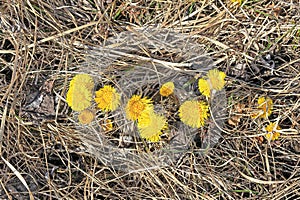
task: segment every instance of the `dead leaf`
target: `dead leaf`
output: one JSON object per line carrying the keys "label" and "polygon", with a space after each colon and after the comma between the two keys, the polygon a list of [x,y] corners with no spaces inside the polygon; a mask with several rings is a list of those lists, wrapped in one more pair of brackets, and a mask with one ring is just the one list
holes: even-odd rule
{"label": "dead leaf", "polygon": [[242,114],[245,107],[245,104],[237,103],[239,104],[234,105],[233,111],[233,115],[228,119],[228,123],[233,126],[237,126],[239,123],[242,117]]}

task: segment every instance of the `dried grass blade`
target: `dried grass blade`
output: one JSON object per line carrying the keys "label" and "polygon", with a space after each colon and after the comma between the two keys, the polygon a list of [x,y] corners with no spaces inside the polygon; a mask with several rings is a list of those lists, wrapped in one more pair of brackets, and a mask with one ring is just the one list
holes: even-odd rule
{"label": "dried grass blade", "polygon": [[22,176],[12,164],[11,164],[5,159],[1,156],[2,159],[5,163],[13,172],[18,178],[28,191],[28,192],[30,199],[30,200],[34,200],[34,198],[28,186],[28,185],[25,180]]}

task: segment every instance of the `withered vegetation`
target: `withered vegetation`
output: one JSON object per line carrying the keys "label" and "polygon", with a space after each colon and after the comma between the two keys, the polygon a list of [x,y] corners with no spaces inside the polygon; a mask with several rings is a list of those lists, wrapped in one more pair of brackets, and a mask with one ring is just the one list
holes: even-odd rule
{"label": "withered vegetation", "polygon": [[[7,0],[0,4],[0,114],[1,118],[0,133],[0,199],[165,199],[300,199],[300,143],[299,133],[300,111],[300,23],[300,7],[298,1],[258,1],[246,0],[241,4],[218,0],[198,1],[187,0],[181,1],[126,1],[111,0],[101,1],[85,0],[55,1],[45,0],[11,1]],[[206,52],[213,60],[215,66],[226,73],[226,84],[225,89],[227,102],[225,124],[222,128],[221,136],[216,145],[210,148],[204,153],[196,153],[200,147],[196,145],[180,156],[180,158],[163,166],[150,167],[137,162],[135,170],[125,171],[107,165],[98,158],[102,155],[91,153],[91,149],[87,149],[76,120],[65,102],[69,82],[74,75],[83,72],[101,76],[101,71],[82,69],[88,49],[96,48],[104,44],[108,38],[117,36],[124,31],[134,32],[137,28],[151,26],[174,31],[196,38],[197,42],[204,46]],[[251,119],[251,112],[255,112],[257,99],[261,96],[269,96],[274,102],[273,114],[267,119]],[[151,53],[146,47],[141,47],[144,55],[163,62],[185,63],[179,56],[190,52],[178,52],[175,56],[168,52]],[[281,135],[277,141],[266,141],[263,130],[269,121],[278,123],[282,129]],[[120,70],[133,60],[129,58],[113,66],[114,70]],[[205,136],[205,129],[200,129],[198,140]],[[131,162],[127,159],[124,164]]]}

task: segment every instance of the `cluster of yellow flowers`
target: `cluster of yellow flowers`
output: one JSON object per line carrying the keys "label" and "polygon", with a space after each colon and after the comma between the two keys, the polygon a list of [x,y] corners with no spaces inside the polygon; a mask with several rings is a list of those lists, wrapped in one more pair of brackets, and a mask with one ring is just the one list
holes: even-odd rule
{"label": "cluster of yellow flowers", "polygon": [[[143,97],[140,95],[133,95],[128,101],[125,110],[127,119],[132,120],[137,122],[137,126],[141,137],[149,141],[154,142],[159,141],[163,131],[167,129],[168,125],[166,117],[155,113],[154,108],[153,101],[147,97]],[[85,74],[77,74],[71,81],[66,100],[69,106],[75,111],[80,112],[78,118],[79,122],[83,124],[89,124],[95,119],[95,113],[90,110],[91,102],[93,96],[94,84],[93,78],[89,75]],[[187,100],[179,107],[179,116],[182,122],[194,128],[198,128],[205,125],[205,120],[209,117],[209,107],[207,103],[203,101],[191,100]],[[97,91],[96,90],[94,100],[96,103],[98,108],[105,112],[115,111],[119,106],[121,97],[115,88],[109,85],[105,85]],[[210,97],[210,90],[221,90],[225,84],[225,73],[215,69],[209,71],[208,74],[207,79],[199,79],[199,89],[205,96]],[[166,82],[160,87],[159,92],[161,96],[167,98],[174,93],[175,87],[174,82]]]}
{"label": "cluster of yellow flowers", "polygon": [[211,71],[210,69],[207,76],[208,77],[204,79],[204,78],[199,79],[198,83],[199,91],[205,96],[210,98],[211,90],[214,90],[219,91],[223,89],[225,85],[225,80],[226,74],[216,69],[212,69]]}
{"label": "cluster of yellow flowers", "polygon": [[[160,140],[160,135],[162,134],[162,130],[164,130],[168,127],[166,118],[155,113],[153,107],[152,100],[136,95],[134,95],[128,102],[126,109],[127,118],[133,120],[137,120],[137,126],[140,132],[141,137],[147,139],[148,141],[155,142]],[[179,109],[179,116],[182,122],[194,128],[198,128],[204,125],[204,121],[208,118],[209,114],[208,112],[209,108],[205,102],[201,101],[192,100],[188,100],[181,105]],[[173,82],[166,82],[161,86],[159,91],[161,96],[167,97],[174,93],[175,87]]]}
{"label": "cluster of yellow flowers", "polygon": [[[182,122],[194,128],[199,128],[205,124],[205,120],[209,117],[209,107],[207,103],[203,101],[189,100],[187,101],[186,101],[180,106],[179,111],[179,116]],[[199,79],[198,84],[198,88],[201,93],[205,96],[209,98],[212,90],[214,90],[218,91],[223,89],[225,85],[225,80],[226,74],[223,72],[216,69],[213,69],[208,71],[208,73],[207,78],[203,78]]]}
{"label": "cluster of yellow flowers", "polygon": [[[259,97],[257,101],[257,109],[251,114],[251,118],[255,119],[259,118],[266,119],[272,114],[273,108],[273,102],[271,98],[267,97]],[[280,134],[277,130],[281,130],[280,126],[279,126],[275,123],[269,122],[269,124],[263,129],[266,133],[265,136],[267,140],[275,140],[279,138]]]}
{"label": "cluster of yellow flowers", "polygon": [[143,98],[139,95],[133,95],[129,100],[126,106],[126,117],[131,120],[137,121],[137,126],[139,130],[140,134],[141,137],[147,140],[152,142],[156,142],[160,140],[160,135],[162,134],[162,130],[166,129],[167,127],[167,121],[165,117],[159,115],[154,112],[154,107],[152,103],[152,100],[145,97]]}
{"label": "cluster of yellow flowers", "polygon": [[[115,88],[110,85],[105,85],[94,93],[94,82],[92,77],[87,74],[77,74],[70,82],[69,89],[66,96],[66,100],[69,106],[75,111],[79,111],[78,119],[81,124],[89,124],[95,119],[95,112],[90,108],[92,100],[94,100],[98,108],[105,112],[115,111],[120,105],[120,101],[121,97]],[[151,142],[155,142],[159,141],[162,134],[168,127],[168,123],[166,117],[155,113],[152,99],[138,95],[133,95],[128,101],[125,108],[126,118],[136,122],[141,137]],[[207,120],[209,116],[209,105],[207,102],[199,100],[187,100],[180,105],[178,112],[178,116],[183,123],[193,128],[199,128],[205,125],[205,120]],[[216,69],[208,70],[207,76],[198,80],[198,89],[208,100],[213,92],[222,90],[225,85],[225,73]],[[273,108],[273,102],[271,98],[267,97],[259,97],[257,101],[257,107],[255,111],[250,114],[251,118],[256,119],[267,119],[272,114]],[[281,130],[277,123],[268,122],[270,123],[262,129],[266,132],[265,137],[269,140],[274,140],[278,139],[280,135],[279,130]],[[175,92],[175,86],[173,82],[166,82],[160,86],[159,92],[162,97],[167,98]],[[111,120],[104,123],[109,125],[104,129],[108,130],[112,130],[113,124]]]}
{"label": "cluster of yellow flowers", "polygon": [[[70,82],[69,89],[66,96],[66,101],[72,110],[80,112],[78,116],[78,119],[81,124],[88,124],[93,121],[95,117],[95,113],[89,109],[91,105],[93,94],[94,87],[94,83],[93,79],[90,75],[86,74],[79,74],[75,76]],[[98,108],[104,111],[113,111],[119,106],[120,102],[120,96],[117,92],[116,89],[109,85],[105,85],[104,87],[99,89],[96,93],[94,99],[98,106]]]}

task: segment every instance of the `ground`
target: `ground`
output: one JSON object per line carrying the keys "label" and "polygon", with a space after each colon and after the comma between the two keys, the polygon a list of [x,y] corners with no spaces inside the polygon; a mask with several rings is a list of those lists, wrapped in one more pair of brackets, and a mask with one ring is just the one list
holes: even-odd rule
{"label": "ground", "polygon": [[[300,6],[298,1],[212,1],[128,1],[84,1],[57,1],[38,0],[34,1],[5,1],[0,6],[0,113],[1,118],[0,135],[0,199],[188,199],[300,199],[299,157],[300,153],[299,135],[300,56]],[[91,142],[86,144],[89,140],[76,119],[77,114],[68,107],[65,100],[70,81],[74,75],[83,72],[93,75],[104,73],[99,71],[84,69],[88,50],[102,46],[110,37],[116,37],[125,31],[135,33],[146,27],[156,27],[156,30],[169,30],[193,38],[211,58],[215,68],[226,73],[224,93],[226,102],[226,115],[223,119],[224,124],[219,129],[221,135],[216,144],[200,154],[201,145],[196,145],[183,153],[177,160],[161,166],[143,168],[141,163],[135,163],[140,167],[134,170],[121,170],[107,165],[97,153],[97,145]],[[181,56],[190,54],[182,49],[174,57],[170,52],[150,53],[147,45],[142,47],[144,52],[138,56],[156,59],[159,62],[185,63]],[[257,111],[264,111],[258,101],[259,97],[270,98],[273,103],[264,108],[271,113],[268,117],[257,116]],[[128,71],[127,63],[133,64],[133,58],[128,58],[112,65],[113,69]],[[279,138],[275,140],[267,139],[266,135],[270,122],[275,124],[274,132],[280,132]],[[198,140],[205,135],[209,125],[198,129]],[[147,146],[151,151],[162,146],[143,143],[139,147]],[[190,68],[177,66],[179,70],[187,70]],[[173,106],[174,116],[179,109]],[[207,124],[213,124],[215,120],[209,119]],[[100,88],[99,81],[95,87]],[[201,74],[195,73],[195,78]]]}

